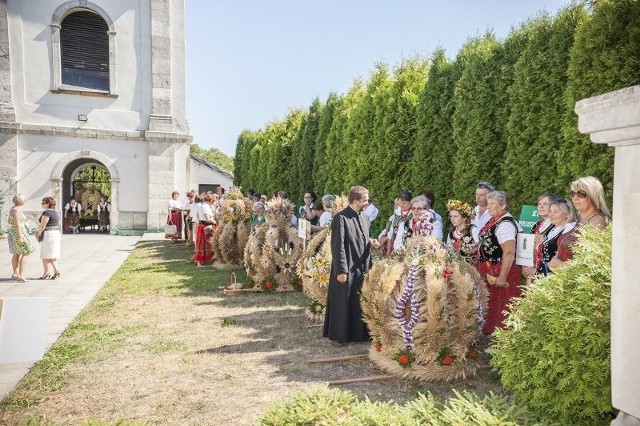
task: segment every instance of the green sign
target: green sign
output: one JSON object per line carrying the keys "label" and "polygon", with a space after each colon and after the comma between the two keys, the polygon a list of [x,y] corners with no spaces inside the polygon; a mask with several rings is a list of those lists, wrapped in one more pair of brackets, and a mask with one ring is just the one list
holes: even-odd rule
{"label": "green sign", "polygon": [[535,224],[541,220],[540,216],[538,214],[537,210],[537,206],[531,205],[523,205],[520,214],[519,223],[522,228],[524,233],[531,233],[532,228]]}

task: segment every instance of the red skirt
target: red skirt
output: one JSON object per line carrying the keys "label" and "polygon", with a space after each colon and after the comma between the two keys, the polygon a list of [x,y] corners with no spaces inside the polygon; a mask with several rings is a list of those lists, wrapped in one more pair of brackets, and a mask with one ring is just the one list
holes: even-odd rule
{"label": "red skirt", "polygon": [[206,235],[205,230],[206,225],[199,225],[197,229],[194,254],[193,261],[200,263],[204,263],[213,260],[213,252],[212,247],[210,243],[211,235]]}
{"label": "red skirt", "polygon": [[508,305],[512,297],[520,297],[521,291],[519,286],[520,274],[520,267],[514,263],[511,267],[507,277],[508,287],[498,287],[487,282],[487,274],[498,277],[503,263],[493,264],[489,262],[482,262],[477,264],[477,268],[482,277],[487,285],[489,293],[489,302],[488,311],[486,314],[483,328],[483,332],[490,335],[497,328],[504,328],[504,320],[509,309]]}
{"label": "red skirt", "polygon": [[167,224],[172,224],[176,226],[177,228],[177,232],[175,236],[171,238],[172,240],[176,241],[181,239],[182,231],[182,212],[180,211],[170,211],[167,220]]}

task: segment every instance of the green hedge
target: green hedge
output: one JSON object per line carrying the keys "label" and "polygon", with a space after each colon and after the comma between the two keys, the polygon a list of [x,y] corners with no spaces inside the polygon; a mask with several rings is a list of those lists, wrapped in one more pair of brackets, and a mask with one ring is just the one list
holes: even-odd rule
{"label": "green hedge", "polygon": [[473,203],[475,183],[480,180],[489,180],[511,197],[511,212],[517,215],[521,204],[532,204],[540,193],[550,191],[567,195],[570,180],[585,175],[595,175],[602,181],[611,200],[613,150],[590,142],[588,136],[579,134],[573,108],[577,100],[639,83],[640,77],[640,3],[636,0],[599,0],[565,7],[553,16],[542,14],[514,28],[503,41],[490,33],[468,40],[451,62],[440,49],[425,59],[418,57],[404,60],[394,67],[378,62],[367,80],[356,80],[345,94],[330,94],[325,101],[315,99],[305,111],[293,110],[284,119],[267,124],[263,129],[244,132],[239,136],[235,159],[235,184],[267,193],[286,189],[294,202],[301,202],[302,192],[311,189],[319,193],[345,193],[353,184],[362,184],[369,188],[381,211],[381,218],[373,228],[379,229],[390,212],[394,195],[401,190],[432,189],[436,196],[436,208],[443,214],[447,198],[459,198]]}
{"label": "green hedge", "polygon": [[495,331],[491,364],[500,373],[503,386],[512,392],[519,403],[562,424],[601,424],[610,420],[612,415],[610,378],[610,338],[611,226],[605,232],[590,227],[584,229],[574,251],[574,258],[562,268],[528,288],[524,297],[515,301],[511,308],[511,314],[506,321],[507,328]]}

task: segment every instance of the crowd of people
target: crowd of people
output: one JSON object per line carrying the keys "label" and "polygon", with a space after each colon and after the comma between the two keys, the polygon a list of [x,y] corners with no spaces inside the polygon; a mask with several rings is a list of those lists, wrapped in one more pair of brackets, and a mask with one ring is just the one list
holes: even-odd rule
{"label": "crowd of people", "polygon": [[446,203],[451,225],[444,235],[442,217],[432,209],[433,195],[428,190],[415,197],[408,191],[401,191],[395,199],[394,212],[389,218],[383,231],[374,239],[367,234],[370,224],[368,216],[364,214],[370,197],[366,188],[354,186],[349,193],[349,207],[338,214],[331,225],[332,263],[323,336],[329,338],[333,345],[340,346],[348,342],[367,341],[368,337],[362,319],[359,297],[364,275],[372,265],[371,252],[376,249],[381,257],[402,250],[407,239],[415,235],[428,236],[440,240],[478,270],[489,290],[489,309],[485,316],[482,331],[489,336],[497,328],[502,328],[510,300],[520,296],[523,283],[534,285],[536,278],[553,273],[573,257],[572,248],[584,226],[589,225],[602,230],[612,218],[605,200],[603,185],[596,177],[586,176],[573,181],[570,186],[570,199],[546,193],[537,199],[541,220],[534,225],[534,266],[521,268],[515,262],[518,233],[522,232],[521,226],[508,210],[507,194],[486,181],[478,183],[475,190],[475,209],[462,200],[450,200]]}
{"label": "crowd of people", "polygon": [[[482,331],[489,335],[497,328],[502,328],[510,299],[520,296],[522,285],[533,284],[538,277],[553,273],[573,256],[572,248],[583,226],[588,224],[602,230],[611,219],[601,182],[596,177],[586,176],[571,183],[569,199],[545,192],[537,200],[537,210],[541,220],[533,226],[534,242],[534,265],[520,267],[515,263],[518,235],[523,229],[509,211],[507,195],[488,182],[479,182],[475,189],[475,207],[462,200],[451,199],[446,203],[450,225],[445,225],[443,217],[433,209],[435,198],[431,191],[423,190],[416,196],[406,190],[399,192],[395,198],[393,212],[378,235],[370,235],[371,225],[377,219],[379,211],[365,187],[352,187],[348,197],[349,206],[332,218],[336,197],[330,193],[320,197],[313,191],[306,192],[290,222],[295,227],[301,218],[309,221],[312,235],[330,224],[332,228],[332,265],[324,333],[336,345],[366,339],[358,297],[363,277],[370,265],[373,251],[381,258],[402,251],[408,238],[418,235],[439,240],[476,268],[486,283],[489,291],[489,305]],[[168,223],[179,225],[174,239],[179,239],[183,225],[187,242],[194,246],[193,262],[200,267],[214,260],[210,237],[215,227],[225,191],[220,187],[214,192],[198,194],[193,191],[187,192],[187,201],[183,204],[178,201],[179,193],[174,192],[169,203]],[[267,196],[249,189],[246,194],[253,202],[252,232],[264,224],[267,210]],[[273,198],[287,199],[287,194],[281,191],[272,193]]]}

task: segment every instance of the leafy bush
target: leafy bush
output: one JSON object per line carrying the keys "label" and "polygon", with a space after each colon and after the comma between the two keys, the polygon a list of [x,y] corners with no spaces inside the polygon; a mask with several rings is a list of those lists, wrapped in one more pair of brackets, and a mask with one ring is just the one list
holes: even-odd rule
{"label": "leafy bush", "polygon": [[489,350],[493,357],[491,363],[500,373],[503,386],[512,391],[517,400],[534,410],[564,424],[583,424],[600,422],[612,414],[610,380],[610,297],[611,275],[611,226],[605,232],[586,227],[574,250],[575,256],[566,266],[527,289],[524,296],[512,304],[511,313],[506,322],[507,328],[495,332],[495,345]]}
{"label": "leafy bush", "polygon": [[444,403],[439,402],[432,394],[423,395],[419,394],[417,399],[402,406],[387,402],[358,401],[351,392],[323,387],[310,389],[296,394],[288,401],[280,401],[273,403],[259,423],[266,426],[319,424],[326,425],[407,425],[434,425],[443,426],[466,425],[535,425],[540,424],[532,413],[517,407],[505,397],[491,394],[482,398],[468,392],[456,393],[456,397],[450,399]]}

